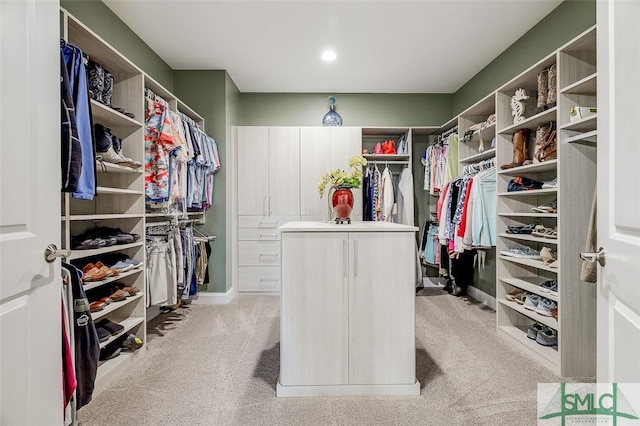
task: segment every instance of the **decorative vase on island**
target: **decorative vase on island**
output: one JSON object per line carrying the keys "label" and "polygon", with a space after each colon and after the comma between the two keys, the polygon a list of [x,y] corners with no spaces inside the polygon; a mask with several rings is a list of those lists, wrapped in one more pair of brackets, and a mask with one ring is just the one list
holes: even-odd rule
{"label": "decorative vase on island", "polygon": [[336,223],[340,224],[343,223],[351,224],[350,216],[353,207],[354,201],[353,193],[349,187],[337,187],[333,193],[332,200],[332,205]]}

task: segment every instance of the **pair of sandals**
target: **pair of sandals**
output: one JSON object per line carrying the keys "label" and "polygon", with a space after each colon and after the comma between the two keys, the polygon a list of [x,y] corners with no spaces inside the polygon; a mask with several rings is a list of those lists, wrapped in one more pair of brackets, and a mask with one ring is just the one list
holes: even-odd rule
{"label": "pair of sandals", "polygon": [[100,261],[93,263],[89,263],[85,265],[82,269],[83,274],[81,278],[82,282],[91,282],[100,281],[110,277],[116,276],[120,273],[117,270],[109,268]]}
{"label": "pair of sandals", "polygon": [[532,234],[537,225],[533,224],[526,224],[528,225],[516,226],[510,226],[506,229],[506,233],[511,234]]}
{"label": "pair of sandals", "polygon": [[556,239],[558,238],[557,231],[554,229],[544,227],[546,226],[541,225],[536,225],[531,234],[533,236],[552,239]]}
{"label": "pair of sandals", "polygon": [[540,251],[540,255],[542,259],[543,264],[548,266],[551,268],[557,269],[559,266],[559,260],[554,257],[550,248],[546,247],[543,247]]}

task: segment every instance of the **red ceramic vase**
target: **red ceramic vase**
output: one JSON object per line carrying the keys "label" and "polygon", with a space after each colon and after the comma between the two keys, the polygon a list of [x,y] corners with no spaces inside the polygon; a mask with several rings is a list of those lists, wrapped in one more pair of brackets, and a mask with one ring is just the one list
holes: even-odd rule
{"label": "red ceramic vase", "polygon": [[349,220],[351,212],[353,207],[354,201],[353,194],[350,188],[344,187],[339,187],[335,189],[332,198],[332,204],[335,218],[338,220]]}

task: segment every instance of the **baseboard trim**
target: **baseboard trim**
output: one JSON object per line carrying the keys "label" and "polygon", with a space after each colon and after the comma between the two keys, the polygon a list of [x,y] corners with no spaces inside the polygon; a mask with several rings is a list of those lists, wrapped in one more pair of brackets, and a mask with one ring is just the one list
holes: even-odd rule
{"label": "baseboard trim", "polygon": [[276,397],[312,397],[335,396],[420,396],[420,384],[417,380],[412,384],[390,384],[368,385],[308,385],[282,386],[278,380],[276,391]]}
{"label": "baseboard trim", "polygon": [[495,311],[497,309],[495,297],[492,296],[473,286],[467,286],[467,294],[472,298],[479,301],[479,302]]}
{"label": "baseboard trim", "polygon": [[192,304],[199,305],[213,305],[226,304],[233,300],[234,296],[234,290],[235,289],[231,288],[224,293],[216,292],[199,292],[192,300]]}

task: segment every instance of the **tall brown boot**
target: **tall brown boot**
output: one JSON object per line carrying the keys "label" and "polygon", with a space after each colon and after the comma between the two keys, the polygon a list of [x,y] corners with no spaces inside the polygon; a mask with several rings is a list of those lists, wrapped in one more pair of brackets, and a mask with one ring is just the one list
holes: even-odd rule
{"label": "tall brown boot", "polygon": [[512,138],[513,150],[514,155],[513,158],[512,163],[502,165],[500,169],[508,169],[516,167],[521,166],[527,161],[528,155],[528,149],[529,129],[522,129],[515,132]]}
{"label": "tall brown boot", "polygon": [[555,107],[557,102],[557,68],[555,63],[548,70],[548,80],[547,105],[547,109]]}
{"label": "tall brown boot", "polygon": [[537,114],[545,110],[547,105],[548,85],[548,71],[549,70],[545,69],[537,75],[537,84],[538,88],[537,93]]}

